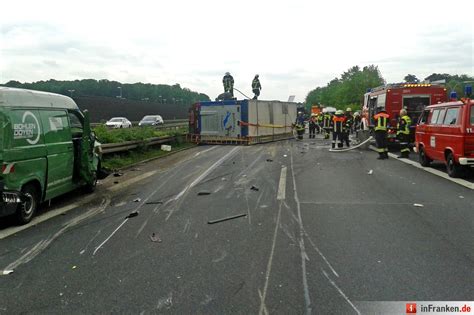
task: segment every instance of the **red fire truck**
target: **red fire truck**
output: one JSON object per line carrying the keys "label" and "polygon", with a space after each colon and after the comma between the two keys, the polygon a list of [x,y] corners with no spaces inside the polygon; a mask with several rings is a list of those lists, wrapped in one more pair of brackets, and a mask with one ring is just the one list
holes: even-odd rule
{"label": "red fire truck", "polygon": [[400,109],[405,108],[412,122],[411,131],[412,142],[414,142],[414,133],[418,119],[426,106],[447,101],[447,94],[446,89],[443,85],[410,83],[398,83],[394,84],[389,84],[375,88],[364,94],[364,108],[368,111],[370,124],[374,125],[373,115],[383,109],[390,115],[390,125],[388,138],[390,143],[396,143],[396,128]]}

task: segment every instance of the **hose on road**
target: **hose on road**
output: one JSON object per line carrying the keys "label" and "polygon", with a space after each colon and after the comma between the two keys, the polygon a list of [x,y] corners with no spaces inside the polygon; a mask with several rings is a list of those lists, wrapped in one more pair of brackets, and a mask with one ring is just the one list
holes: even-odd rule
{"label": "hose on road", "polygon": [[369,138],[357,145],[346,149],[330,149],[329,152],[344,152],[352,150],[358,148],[368,142],[374,138],[371,135]]}

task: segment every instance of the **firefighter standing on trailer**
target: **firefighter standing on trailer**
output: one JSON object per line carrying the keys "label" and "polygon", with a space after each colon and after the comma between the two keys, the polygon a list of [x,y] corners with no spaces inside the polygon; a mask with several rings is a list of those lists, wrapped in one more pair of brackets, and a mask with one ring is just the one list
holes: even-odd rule
{"label": "firefighter standing on trailer", "polygon": [[336,145],[336,141],[338,140],[337,147],[342,149],[343,145],[344,135],[344,126],[346,122],[346,117],[344,116],[344,112],[341,110],[337,110],[333,118],[332,119],[332,126],[333,124],[332,133],[333,131],[332,140],[332,149],[335,149]]}
{"label": "firefighter standing on trailer", "polygon": [[409,148],[410,131],[411,121],[410,117],[407,115],[407,111],[405,109],[401,109],[400,112],[400,116],[399,121],[397,127],[397,138],[399,139],[400,143],[400,156],[397,157],[399,158],[409,158],[410,149]]}
{"label": "firefighter standing on trailer", "polygon": [[232,76],[229,72],[226,72],[224,77],[223,78],[224,92],[226,93],[230,93],[232,97],[234,96],[233,92],[234,80]]}
{"label": "firefighter standing on trailer", "polygon": [[388,113],[384,110],[380,110],[374,117],[375,123],[375,138],[377,146],[377,152],[379,153],[379,157],[376,159],[388,159],[388,148],[387,133],[389,117]]}
{"label": "firefighter standing on trailer", "polygon": [[253,99],[257,100],[259,95],[262,88],[259,80],[259,76],[260,75],[256,74],[252,82],[252,90],[254,94],[254,95]]}

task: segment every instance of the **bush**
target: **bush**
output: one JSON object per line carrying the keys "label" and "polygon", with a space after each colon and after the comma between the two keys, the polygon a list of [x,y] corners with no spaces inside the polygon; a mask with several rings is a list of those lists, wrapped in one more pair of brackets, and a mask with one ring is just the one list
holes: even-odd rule
{"label": "bush", "polygon": [[174,130],[170,131],[159,131],[152,127],[135,127],[124,129],[110,129],[103,125],[101,125],[94,128],[94,131],[99,141],[104,144],[107,143],[119,143],[127,141],[140,141],[151,138],[171,135],[172,136],[182,134],[182,131],[178,131]]}

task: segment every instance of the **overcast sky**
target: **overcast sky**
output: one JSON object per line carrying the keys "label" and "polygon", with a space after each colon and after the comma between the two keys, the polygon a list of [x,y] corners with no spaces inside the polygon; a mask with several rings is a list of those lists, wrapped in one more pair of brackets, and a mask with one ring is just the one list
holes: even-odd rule
{"label": "overcast sky", "polygon": [[179,84],[192,90],[205,93],[213,99],[223,91],[222,77],[227,70],[234,76],[236,88],[252,97],[250,85],[254,75],[259,73],[263,89],[260,98],[286,100],[289,95],[296,95],[296,101],[303,101],[308,92],[318,86],[322,86],[352,66],[378,65],[387,82],[400,82],[407,73],[416,74],[420,80],[434,72],[474,75],[473,28],[474,0],[451,1],[299,1],[266,1],[248,0],[230,1],[196,0],[142,1],[88,1],[21,1],[3,1],[0,22],[0,84],[12,80],[27,82],[42,80],[108,79],[128,83]]}

